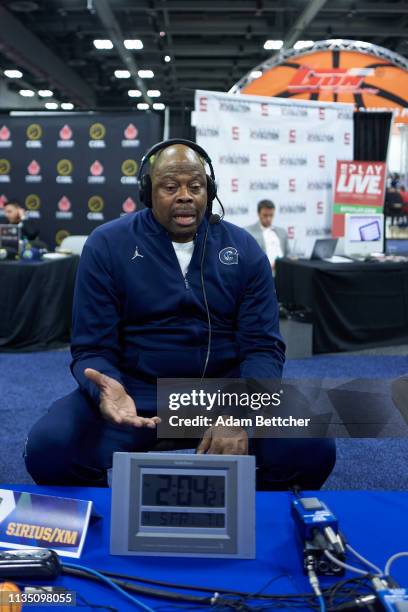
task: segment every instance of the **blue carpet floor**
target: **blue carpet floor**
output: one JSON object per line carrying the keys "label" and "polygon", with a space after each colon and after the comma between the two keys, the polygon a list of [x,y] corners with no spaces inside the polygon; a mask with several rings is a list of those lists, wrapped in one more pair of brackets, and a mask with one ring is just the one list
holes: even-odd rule
{"label": "blue carpet floor", "polygon": [[[32,482],[24,467],[22,452],[25,438],[32,424],[45,413],[49,405],[56,399],[70,392],[77,386],[69,371],[70,354],[67,350],[39,353],[0,354],[0,414],[1,430],[0,483],[27,483]],[[351,440],[339,439],[338,444],[338,458],[336,466],[325,487],[335,489],[365,489],[371,488],[408,490],[408,439],[357,439]],[[285,367],[285,376],[289,378],[353,378],[392,379],[408,372],[408,356],[357,356],[337,355],[333,356],[317,356],[300,360],[289,360]]]}

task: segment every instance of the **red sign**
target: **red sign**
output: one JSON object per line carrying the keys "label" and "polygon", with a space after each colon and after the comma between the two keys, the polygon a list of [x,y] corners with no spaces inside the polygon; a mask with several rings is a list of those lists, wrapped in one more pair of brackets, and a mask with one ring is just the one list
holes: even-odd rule
{"label": "red sign", "polygon": [[92,176],[101,176],[103,172],[104,169],[101,163],[97,160],[90,166],[90,171]]}
{"label": "red sign", "polygon": [[128,197],[124,202],[122,206],[123,211],[126,213],[131,213],[135,211],[136,209],[136,204],[134,200],[130,197]]}
{"label": "red sign", "polygon": [[69,199],[65,196],[61,196],[63,197],[59,200],[58,205],[59,210],[65,212],[69,211],[71,208],[71,203]]}
{"label": "red sign", "polygon": [[385,191],[386,165],[384,162],[373,162],[345,161],[337,160],[336,177],[334,197],[333,220],[333,236],[340,237],[344,235],[344,214],[349,213],[365,214],[382,213],[383,209]]}

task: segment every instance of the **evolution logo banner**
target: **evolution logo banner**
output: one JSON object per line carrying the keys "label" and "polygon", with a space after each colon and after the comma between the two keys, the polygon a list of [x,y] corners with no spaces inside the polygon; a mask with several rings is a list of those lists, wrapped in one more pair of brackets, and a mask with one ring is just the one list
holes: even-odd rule
{"label": "evolution logo banner", "polygon": [[257,203],[265,199],[272,200],[276,207],[275,225],[285,228],[288,234],[291,253],[309,257],[316,239],[331,236],[332,198],[337,159],[353,159],[353,105],[224,93],[197,91],[192,123],[196,128],[196,141],[209,153],[214,166],[219,194],[226,210],[226,219],[243,227],[257,222]]}
{"label": "evolution logo banner", "polygon": [[[131,113],[91,114],[77,113],[12,117],[5,116],[0,119],[0,223],[2,218],[1,209],[9,198],[16,198],[25,206],[40,228],[40,237],[52,250],[65,236],[89,234],[100,223],[114,219],[125,213],[134,211],[137,207],[136,174],[141,158],[148,148],[162,139],[161,119],[159,114]],[[134,175],[124,176],[124,169],[135,169]]]}
{"label": "evolution logo banner", "polygon": [[333,237],[344,237],[345,213],[369,214],[382,213],[383,209],[385,193],[386,167],[386,162],[377,162],[343,161],[337,160],[336,177],[334,196],[333,219]]}

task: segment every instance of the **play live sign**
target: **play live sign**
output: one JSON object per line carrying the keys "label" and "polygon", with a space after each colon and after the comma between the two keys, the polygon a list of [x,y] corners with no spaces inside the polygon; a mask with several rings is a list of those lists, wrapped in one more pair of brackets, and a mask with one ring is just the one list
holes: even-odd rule
{"label": "play live sign", "polygon": [[384,204],[386,169],[386,164],[381,162],[345,161],[337,160],[334,197],[333,218],[333,237],[340,237],[344,235],[344,215],[348,213],[367,214],[382,213]]}

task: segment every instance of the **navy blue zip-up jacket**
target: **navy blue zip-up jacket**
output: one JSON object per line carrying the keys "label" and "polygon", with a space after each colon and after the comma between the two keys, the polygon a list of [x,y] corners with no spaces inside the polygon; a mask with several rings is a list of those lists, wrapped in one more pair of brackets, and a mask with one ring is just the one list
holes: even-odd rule
{"label": "navy blue zip-up jacket", "polygon": [[[156,378],[201,378],[207,351],[208,325],[200,277],[200,262],[207,222],[206,217],[198,229],[192,258],[185,279],[182,273],[169,234],[155,219],[150,208],[99,226],[88,239],[81,256],[74,297],[72,343],[72,372],[81,387],[99,404],[99,389],[83,375],[86,367],[93,368],[121,382],[136,401],[139,410],[155,410]],[[209,227],[204,268],[205,284],[212,326],[212,344],[206,377],[280,378],[284,363],[284,344],[279,333],[278,309],[273,279],[268,259],[250,234],[235,225],[223,221]]]}

